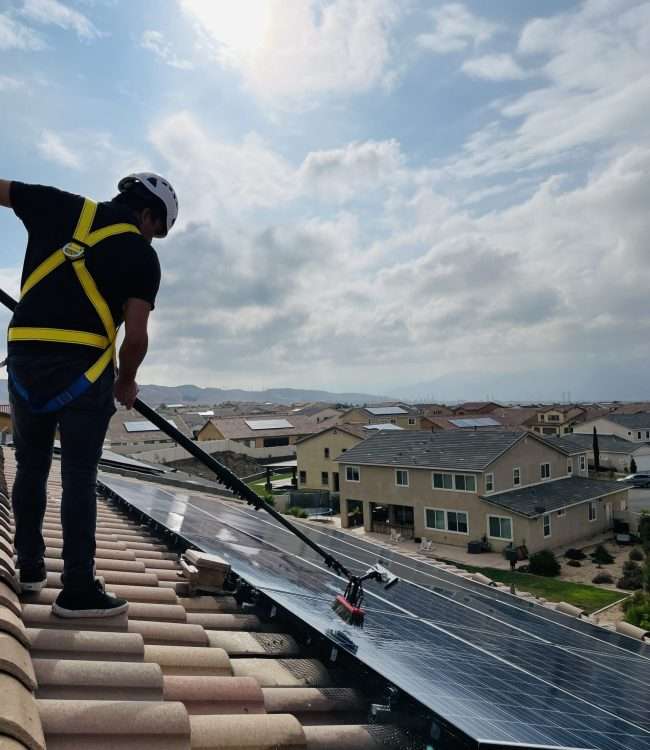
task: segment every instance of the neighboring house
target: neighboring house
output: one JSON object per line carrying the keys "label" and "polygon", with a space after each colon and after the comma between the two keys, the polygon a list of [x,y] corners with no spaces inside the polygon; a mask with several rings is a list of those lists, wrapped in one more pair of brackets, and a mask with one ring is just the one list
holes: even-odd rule
{"label": "neighboring house", "polygon": [[[151,447],[174,445],[174,441],[164,433],[156,428],[152,423],[146,420],[136,411],[119,408],[111,418],[108,429],[106,439],[112,448],[122,452],[129,453],[147,450]],[[173,417],[164,415],[168,422],[187,437],[192,437],[192,431],[181,415],[176,413]]]}
{"label": "neighboring house", "polygon": [[11,407],[9,403],[5,404],[0,404],[0,433],[8,433],[12,431]]}
{"label": "neighboring house", "polygon": [[585,408],[578,406],[569,405],[567,406],[555,406],[542,408],[534,415],[524,423],[534,432],[546,436],[558,436],[571,433],[579,422],[585,413]]}
{"label": "neighboring house", "polygon": [[408,430],[415,430],[432,429],[432,422],[417,409],[406,404],[401,403],[397,404],[363,407],[356,407],[348,410],[341,415],[338,421],[342,424],[381,424],[386,423],[393,424]]}
{"label": "neighboring house", "polygon": [[572,445],[553,445],[532,433],[500,430],[409,432],[380,432],[338,456],[342,526],[349,525],[349,517],[362,513],[365,529],[385,533],[395,528],[406,536],[430,538],[436,542],[462,546],[485,537],[496,551],[511,544],[528,546],[529,552],[576,542],[609,528],[614,511],[626,509],[628,491],[618,483],[588,480],[587,452]]}
{"label": "neighboring house", "polygon": [[614,435],[626,440],[637,443],[650,442],[650,412],[641,412],[634,414],[627,414],[609,413],[596,419],[585,422],[575,428],[573,432],[582,433],[592,433],[595,426],[599,435]]}
{"label": "neighboring house", "polygon": [[298,474],[298,488],[302,489],[339,491],[339,467],[336,458],[356,445],[371,434],[362,425],[347,425],[341,424],[333,426],[314,434],[302,438],[296,442],[296,455]]}
{"label": "neighboring house", "polygon": [[304,416],[312,418],[318,423],[336,418],[343,414],[344,409],[338,409],[328,404],[318,403],[292,409],[291,412],[292,415]]}
{"label": "neighboring house", "polygon": [[211,418],[198,433],[197,437],[199,441],[228,439],[245,444],[249,447],[261,448],[294,445],[300,438],[323,430],[325,424],[309,417],[294,415],[283,416],[275,415],[257,415],[250,417]]}
{"label": "neighboring house", "polygon": [[414,405],[415,408],[425,416],[428,417],[448,416],[453,415],[453,410],[442,404],[420,403]]}
{"label": "neighboring house", "polygon": [[432,424],[432,430],[444,430],[491,429],[491,430],[504,427],[500,421],[491,417],[474,415],[470,416],[431,417],[429,418]]}
{"label": "neighboring house", "polygon": [[[650,469],[650,445],[639,445],[639,443],[624,439],[616,435],[598,434],[599,460],[600,467],[606,469],[612,469],[618,472],[629,473],[632,459],[633,457],[639,471]],[[595,461],[593,449],[593,433],[579,433],[575,432],[560,438],[549,437],[548,442],[558,441],[575,445],[577,449],[586,451],[590,468],[595,468]]]}
{"label": "neighboring house", "polygon": [[501,405],[495,402],[487,401],[489,402],[467,402],[453,406],[453,413],[458,416],[469,415],[483,415],[492,413],[495,410],[501,407]]}

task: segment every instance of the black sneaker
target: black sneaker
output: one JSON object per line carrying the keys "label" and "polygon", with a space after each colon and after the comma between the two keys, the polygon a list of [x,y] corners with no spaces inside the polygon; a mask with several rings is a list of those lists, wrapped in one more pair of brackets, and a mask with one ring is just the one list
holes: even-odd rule
{"label": "black sneaker", "polygon": [[119,598],[112,594],[106,592],[103,581],[96,579],[94,586],[86,590],[78,591],[70,591],[62,590],[53,604],[52,609],[53,614],[65,618],[90,618],[109,617],[122,614],[128,610],[128,602],[124,599]]}
{"label": "black sneaker", "polygon": [[32,566],[21,566],[18,572],[18,581],[22,592],[37,592],[43,589],[46,585],[47,581],[46,566],[42,562]]}

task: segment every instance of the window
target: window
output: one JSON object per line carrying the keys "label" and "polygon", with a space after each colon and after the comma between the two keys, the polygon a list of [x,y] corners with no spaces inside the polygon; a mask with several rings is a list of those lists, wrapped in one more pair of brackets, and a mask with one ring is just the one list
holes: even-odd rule
{"label": "window", "polygon": [[347,448],[342,448],[341,452],[343,453],[347,451]]}
{"label": "window", "polygon": [[468,534],[469,525],[468,524],[468,514],[463,511],[454,511],[439,509],[431,509],[427,508],[425,511],[425,524],[427,528],[451,532],[451,533]]}
{"label": "window", "polygon": [[450,490],[453,489],[453,474],[433,473],[433,489],[446,489]]}
{"label": "window", "polygon": [[306,484],[307,480],[307,476],[306,471],[301,470],[299,473],[299,480],[301,485]]}
{"label": "window", "polygon": [[395,418],[391,418],[390,421],[391,424],[396,424],[396,422]]}
{"label": "window", "polygon": [[543,463],[545,464],[541,464],[540,470],[540,476],[542,480],[550,478],[551,474],[550,465],[550,463]]}
{"label": "window", "polygon": [[411,425],[416,425],[416,419],[412,417],[409,417],[408,420],[408,424]]}
{"label": "window", "polygon": [[640,440],[641,440],[641,436],[642,434],[639,430],[637,433],[637,439]]}
{"label": "window", "polygon": [[329,459],[330,457],[330,451],[329,447],[325,447],[324,450],[324,457],[325,459]]}
{"label": "window", "polygon": [[545,416],[544,414],[540,414],[539,417],[540,422],[544,422],[545,420]]}
{"label": "window", "polygon": [[544,514],[543,519],[543,534],[544,538],[551,537],[551,519],[550,514]]}
{"label": "window", "polygon": [[329,485],[329,477],[328,472],[324,471],[326,472],[321,472],[321,484],[325,486]]}
{"label": "window", "polygon": [[346,466],[346,480],[353,482],[360,482],[360,472],[358,466]]}
{"label": "window", "polygon": [[513,486],[519,486],[521,482],[521,475],[520,468],[518,467],[514,467],[513,470]]}
{"label": "window", "polygon": [[561,509],[557,511],[557,517],[561,517],[565,515],[566,512],[565,509]]}
{"label": "window", "polygon": [[512,540],[512,520],[510,517],[494,516],[488,516],[488,535],[492,538]]}
{"label": "window", "polygon": [[403,486],[408,487],[409,483],[408,470],[401,470],[397,469],[396,472],[396,486]]}
{"label": "window", "polygon": [[466,492],[476,492],[476,479],[475,475],[443,473],[434,472],[432,475],[432,485],[434,489],[454,490]]}
{"label": "window", "polygon": [[585,455],[581,455],[580,458],[580,470],[583,471],[585,470],[586,466],[586,459]]}
{"label": "window", "polygon": [[485,476],[485,492],[490,493],[494,491],[494,473],[487,473]]}
{"label": "window", "polygon": [[597,520],[597,507],[595,502],[588,502],[588,518],[589,522]]}
{"label": "window", "polygon": [[455,489],[459,491],[474,492],[476,491],[476,480],[474,475],[469,475],[457,474],[454,475],[455,479]]}
{"label": "window", "polygon": [[572,459],[569,458],[567,462],[567,474],[572,474],[573,470],[573,463]]}
{"label": "window", "polygon": [[558,415],[554,415],[550,414],[552,415],[548,415],[548,420],[546,421],[553,422],[558,422],[560,421],[560,417]]}

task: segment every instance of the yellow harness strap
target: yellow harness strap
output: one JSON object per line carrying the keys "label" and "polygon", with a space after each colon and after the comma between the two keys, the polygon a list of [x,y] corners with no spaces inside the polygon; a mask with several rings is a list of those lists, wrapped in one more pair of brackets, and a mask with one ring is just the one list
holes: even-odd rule
{"label": "yellow harness strap", "polygon": [[113,357],[117,330],[110,309],[87,268],[84,260],[85,248],[95,246],[107,238],[121,234],[130,233],[140,234],[139,230],[134,224],[118,223],[91,232],[97,209],[97,204],[89,199],[85,199],[71,242],[57,250],[38,266],[27,278],[21,290],[21,299],[43,279],[67,261],[71,262],[74,271],[85,294],[93,306],[106,332],[105,336],[83,331],[41,327],[10,327],[8,334],[8,341],[44,341],[76,344],[94,347],[104,350],[100,357],[83,375],[91,382],[95,382],[103,372]]}

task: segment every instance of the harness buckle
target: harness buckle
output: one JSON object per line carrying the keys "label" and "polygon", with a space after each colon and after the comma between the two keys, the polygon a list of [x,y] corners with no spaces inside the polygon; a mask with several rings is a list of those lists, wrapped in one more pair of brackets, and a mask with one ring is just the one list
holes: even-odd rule
{"label": "harness buckle", "polygon": [[84,257],[85,252],[86,248],[85,245],[78,243],[80,242],[72,241],[64,245],[62,249],[64,254],[68,259],[72,261],[79,260]]}

